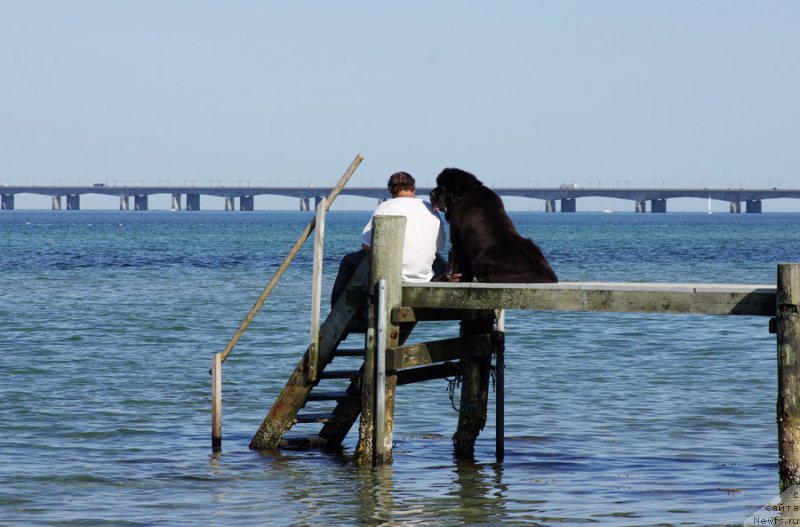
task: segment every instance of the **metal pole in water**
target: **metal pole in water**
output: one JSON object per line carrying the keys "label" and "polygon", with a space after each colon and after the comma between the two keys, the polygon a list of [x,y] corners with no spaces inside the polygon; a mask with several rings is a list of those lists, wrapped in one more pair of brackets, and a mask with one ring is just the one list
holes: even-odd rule
{"label": "metal pole in water", "polygon": [[387,324],[386,310],[387,296],[387,279],[380,279],[378,283],[377,308],[377,339],[376,350],[375,399],[375,422],[374,426],[375,436],[374,448],[376,459],[382,459],[385,452],[384,440],[385,436],[385,408],[386,368]]}
{"label": "metal pole in water", "polygon": [[211,395],[212,399],[212,409],[211,413],[212,421],[212,450],[216,452],[221,450],[222,436],[222,407],[221,394],[222,390],[221,381],[222,357],[222,353],[215,353],[212,362],[212,391]]}
{"label": "metal pole in water", "polygon": [[322,273],[324,246],[325,216],[327,205],[327,198],[323,197],[319,200],[316,212],[316,228],[314,240],[312,291],[311,331],[309,353],[309,379],[312,383],[317,380],[319,371],[319,338],[321,303]]}
{"label": "metal pole in water", "polygon": [[504,459],[504,401],[505,397],[504,392],[504,344],[505,322],[505,310],[500,309],[498,313],[496,324],[496,329],[498,341],[496,344],[495,356],[496,360],[496,460],[499,462]]}

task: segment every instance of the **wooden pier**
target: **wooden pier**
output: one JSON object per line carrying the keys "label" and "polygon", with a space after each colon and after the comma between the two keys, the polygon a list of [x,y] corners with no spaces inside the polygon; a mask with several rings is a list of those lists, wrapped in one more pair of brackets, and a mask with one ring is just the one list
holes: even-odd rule
{"label": "wooden pier", "polygon": [[[766,317],[764,329],[777,334],[778,399],[777,407],[780,477],[782,490],[800,482],[800,263],[778,264],[777,285],[630,283],[487,284],[483,283],[402,283],[400,266],[405,218],[383,216],[374,219],[372,254],[364,260],[347,289],[315,333],[316,340],[302,357],[251,442],[252,449],[303,448],[340,445],[360,416],[359,437],[353,460],[359,465],[391,464],[395,398],[402,385],[459,375],[461,382],[461,411],[453,438],[455,455],[460,459],[473,456],[475,440],[486,423],[491,368],[497,369],[497,458],[503,458],[503,366],[504,340],[503,309],[757,316]],[[458,334],[442,340],[408,343],[415,325],[433,320],[460,321]],[[286,435],[298,423],[320,423],[320,432],[302,438]],[[330,412],[302,413],[308,402],[330,401],[334,406]],[[343,344],[349,335],[363,335],[363,347],[344,349]],[[345,379],[347,387],[338,391],[325,389],[333,379]],[[357,365],[343,370],[330,366],[349,357]],[[367,324],[358,323],[362,315]]]}

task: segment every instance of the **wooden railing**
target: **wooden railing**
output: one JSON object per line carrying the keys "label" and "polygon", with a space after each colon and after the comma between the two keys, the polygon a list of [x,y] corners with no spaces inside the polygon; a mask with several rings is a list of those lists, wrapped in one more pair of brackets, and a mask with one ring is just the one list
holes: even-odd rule
{"label": "wooden railing", "polygon": [[567,282],[554,284],[439,283],[404,284],[402,298],[403,305],[415,308],[460,309],[492,309],[496,308],[536,310],[619,312],[677,313],[726,315],[776,316],[776,287],[768,285],[643,283]]}

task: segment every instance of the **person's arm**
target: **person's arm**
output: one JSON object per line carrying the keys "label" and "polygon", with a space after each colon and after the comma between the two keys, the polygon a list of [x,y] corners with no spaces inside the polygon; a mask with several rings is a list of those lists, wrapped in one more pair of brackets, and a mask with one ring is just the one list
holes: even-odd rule
{"label": "person's arm", "polygon": [[439,228],[436,245],[437,249],[437,252],[442,250],[444,248],[446,240],[446,236],[443,224],[440,220],[439,224]]}
{"label": "person's arm", "polygon": [[371,242],[372,221],[375,216],[374,212],[368,223],[364,227],[360,236],[361,245],[362,249],[366,251],[369,250]]}

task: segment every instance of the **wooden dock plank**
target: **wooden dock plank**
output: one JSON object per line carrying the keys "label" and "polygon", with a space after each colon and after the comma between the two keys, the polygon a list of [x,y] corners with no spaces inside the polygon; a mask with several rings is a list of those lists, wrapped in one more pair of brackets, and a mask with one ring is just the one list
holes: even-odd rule
{"label": "wooden dock plank", "polygon": [[481,334],[427,342],[417,343],[405,346],[387,349],[386,356],[386,370],[398,370],[404,368],[414,367],[436,363],[457,360],[483,354],[489,355],[492,351],[491,334]]}
{"label": "wooden dock plank", "polygon": [[485,309],[493,308],[535,310],[678,313],[729,315],[775,316],[776,287],[770,285],[639,283],[566,282],[554,284],[439,283],[425,283],[403,284],[403,305],[411,308],[462,309]]}

